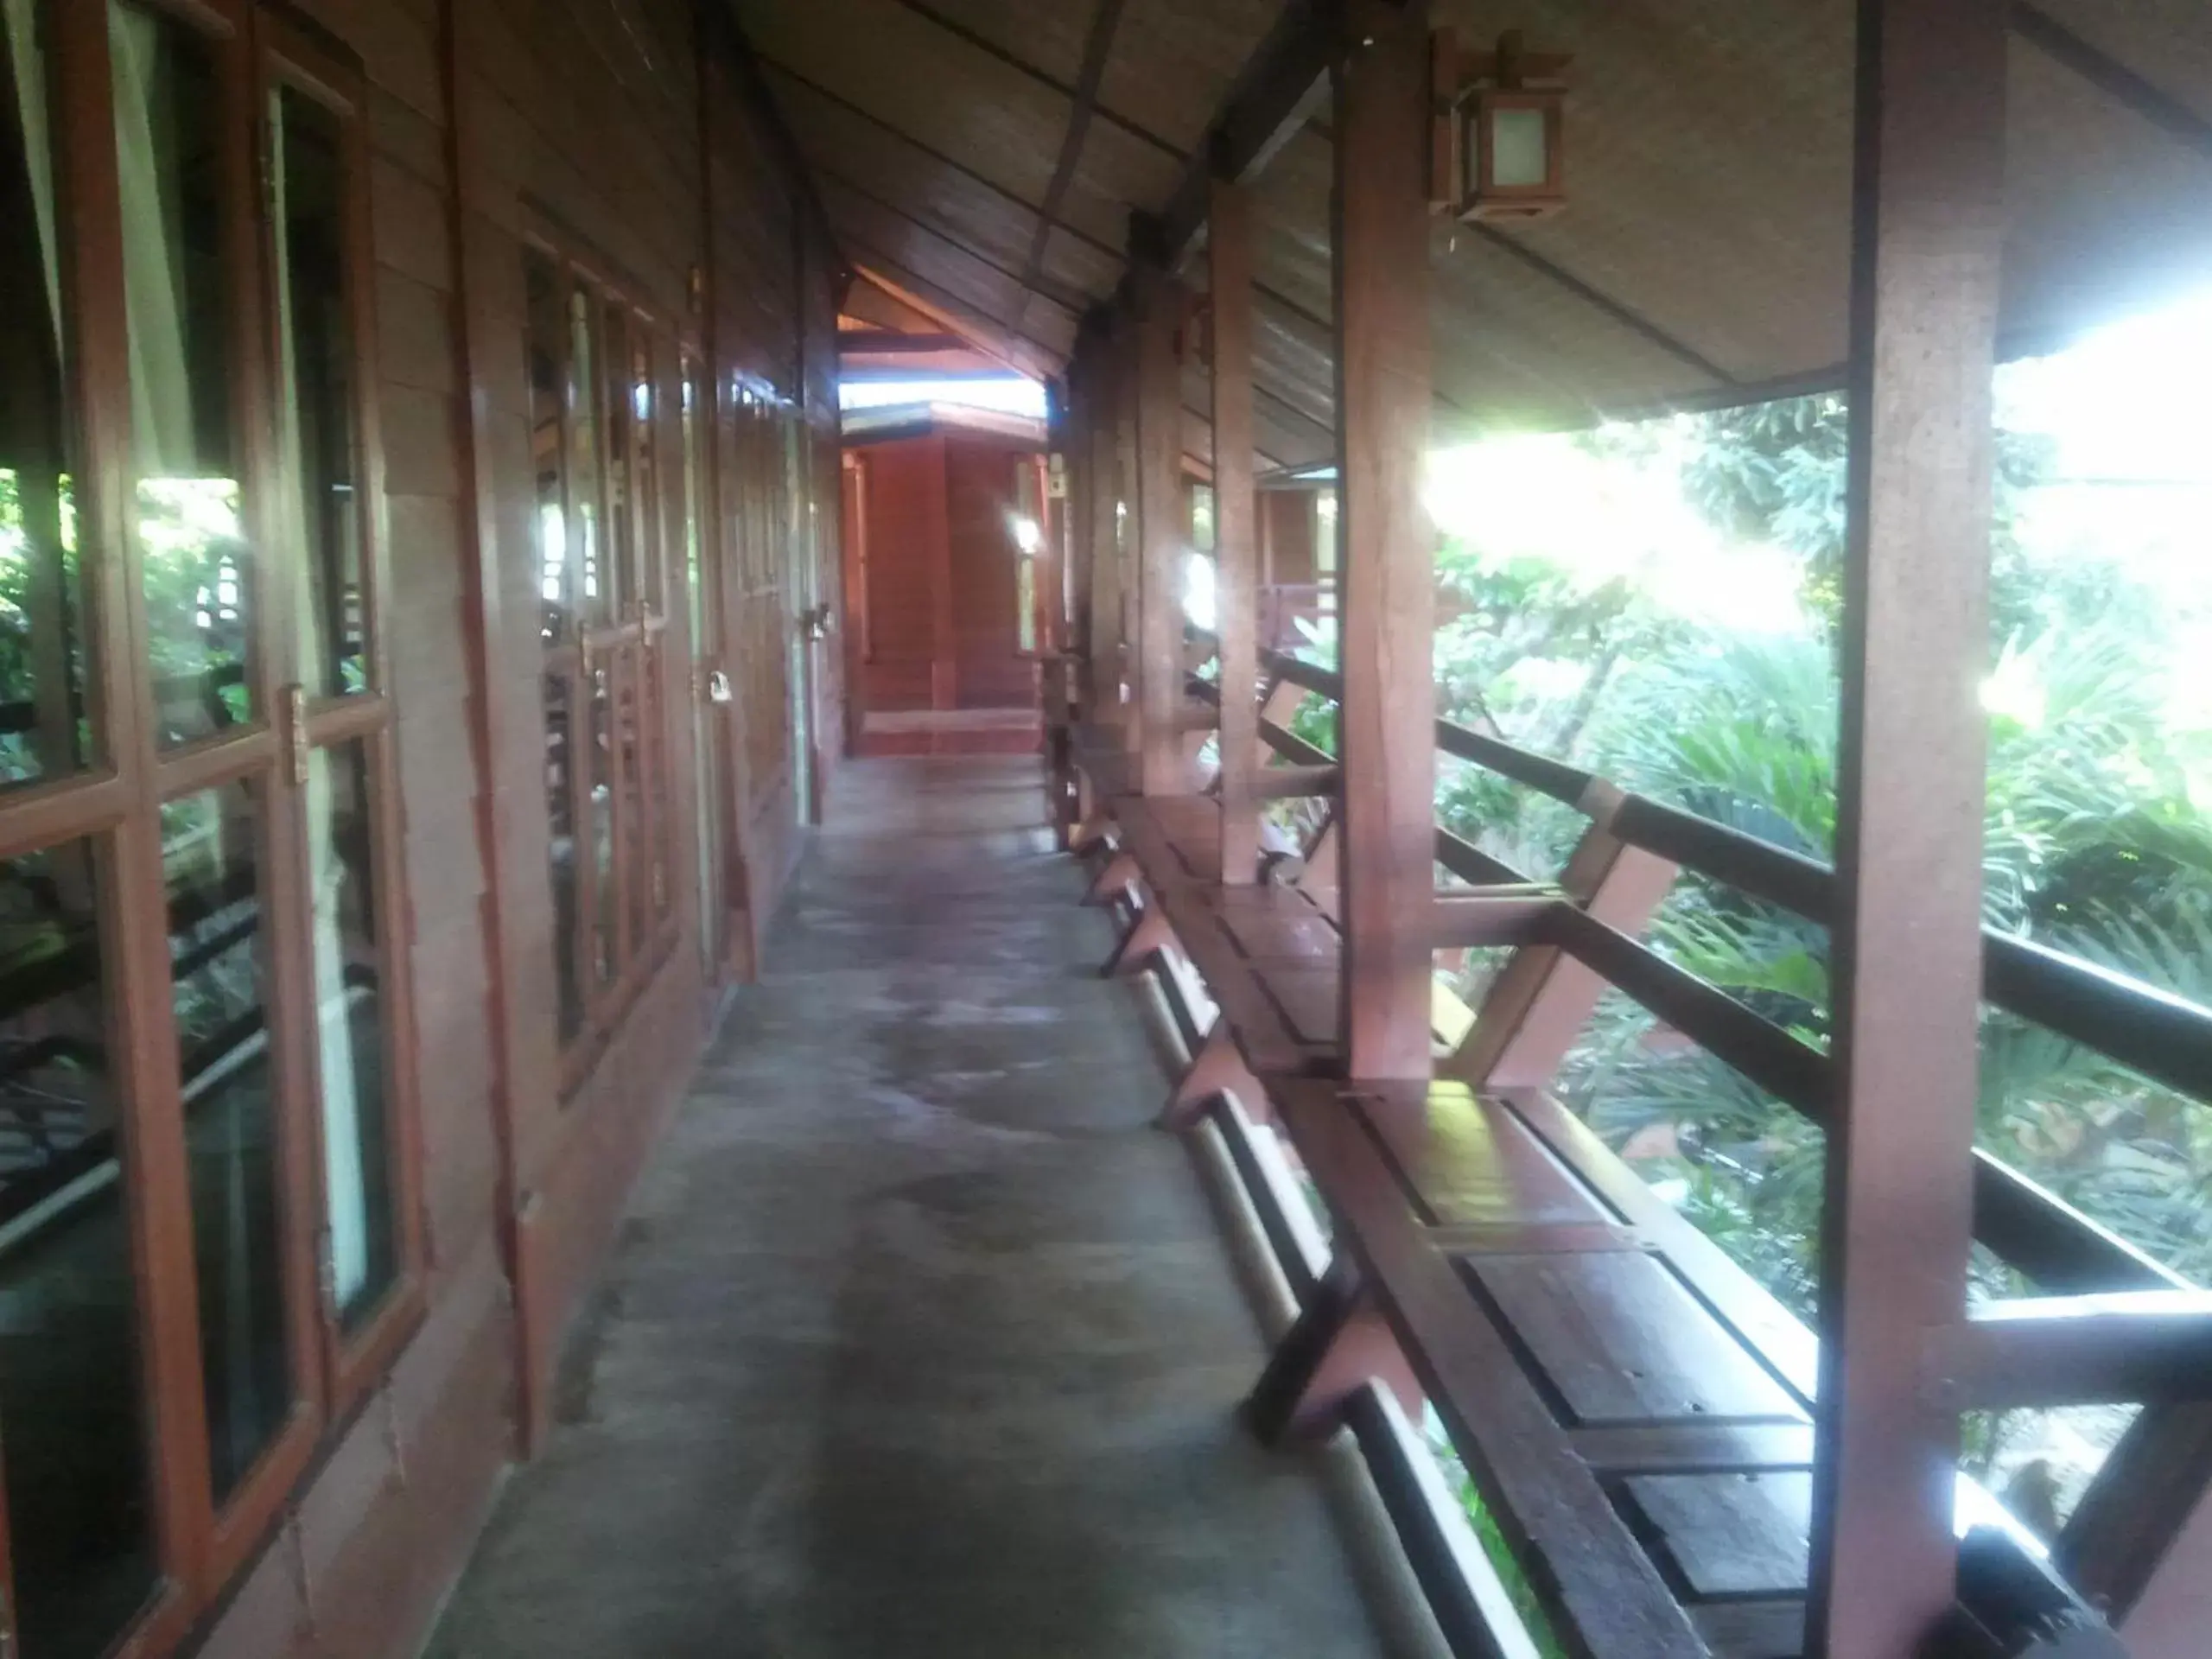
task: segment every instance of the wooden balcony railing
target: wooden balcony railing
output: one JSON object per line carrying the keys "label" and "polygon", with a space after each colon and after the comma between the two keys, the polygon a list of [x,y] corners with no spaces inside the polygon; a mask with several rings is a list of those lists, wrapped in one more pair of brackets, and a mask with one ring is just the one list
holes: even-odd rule
{"label": "wooden balcony railing", "polygon": [[[1621,791],[1595,774],[1440,718],[1435,727],[1438,750],[1576,809],[1619,842],[1821,926],[1829,924],[1835,878],[1830,867],[1732,828],[1632,791]],[[2022,938],[1985,929],[1982,992],[1987,1003],[2077,1043],[2158,1084],[2212,1106],[2212,1010]],[[1826,1053],[1649,949],[1562,899],[1554,906],[1541,936],[1815,1123],[1826,1122],[1829,1104]],[[2184,1287],[2186,1281],[1989,1154],[1975,1154],[1976,1237],[2000,1258],[2039,1285],[2079,1292]],[[1262,650],[1263,703],[1276,684],[1294,685],[1333,705],[1343,695],[1336,671],[1275,650]],[[1440,826],[1438,863],[1475,886],[1530,880]],[[1286,762],[1303,766],[1332,759],[1325,750],[1267,721],[1262,739]]]}
{"label": "wooden balcony railing", "polygon": [[[1290,729],[1301,703],[1342,699],[1338,673],[1279,650],[1262,649],[1255,688],[1260,753],[1247,758],[1245,802],[1301,801],[1291,893],[1222,884],[1220,804],[1195,798],[1122,795],[1126,750],[1110,727],[1074,758],[1094,823],[1116,823],[1116,851],[1093,890],[1135,906],[1115,966],[1173,958],[1170,1001],[1195,1057],[1166,1121],[1213,1120],[1306,1312],[1254,1397],[1260,1421],[1294,1425],[1331,1367],[1318,1345],[1344,1342],[1379,1297],[1389,1331],[1362,1338],[1373,1381],[1335,1397],[1383,1481],[1424,1582],[1461,1652],[1499,1652],[1497,1589],[1409,1496],[1405,1425],[1382,1396],[1427,1394],[1508,1532],[1576,1497],[1593,1473],[1660,1465],[1763,1471],[1785,1487],[1815,1466],[1806,1422],[1822,1363],[1813,1333],[1666,1205],[1549,1091],[1599,992],[1587,986],[1535,1017],[1522,967],[1567,962],[1822,1129],[1834,1128],[1838,1092],[1828,1053],[1637,937],[1681,872],[1826,927],[1838,883],[1827,865],[1447,720],[1433,730],[1440,753],[1573,809],[1586,829],[1559,881],[1537,881],[1440,823],[1434,860],[1453,880],[1433,897],[1438,948],[1483,943],[1514,949],[1475,1009],[1436,1020],[1440,1074],[1473,1086],[1478,1101],[1340,1083],[1341,1039],[1314,1011],[1338,978],[1335,936],[1342,861],[1338,757]],[[1985,1493],[1962,1483],[1959,1524],[1986,1529],[1960,1551],[1960,1617],[2011,1632],[1991,1653],[2058,1653],[2022,1633],[2095,1619],[2093,1605],[2126,1608],[2212,1490],[2212,1296],[1996,1155],[1973,1153],[1973,1235],[2031,1294],[1984,1302],[1928,1342],[1924,1383],[1959,1412],[2094,1403],[2142,1406],[2040,1562],[2040,1547]],[[1508,1437],[1526,1466],[1499,1469],[1501,1423],[1548,1335],[1502,1301],[1488,1311],[1528,1347],[1518,1362],[1484,1359],[1462,1294],[1540,1251],[1616,1250],[1630,1242],[1668,1271],[1641,1291],[1593,1291],[1612,1274],[1593,1257],[1548,1256],[1595,1301],[1576,1317],[1647,1329],[1667,1279],[1688,1290],[1784,1395],[1739,1424],[1575,1426],[1546,1453],[1513,1438],[1548,1433],[1542,1410]],[[2033,942],[1989,930],[1983,940],[1983,1001],[2200,1103],[2212,1101],[2212,1011]],[[1526,1541],[1548,1574],[1574,1559],[1568,1582],[1540,1586],[1539,1601],[1577,1641],[1602,1631],[1637,1554],[1555,1514]],[[1709,1653],[1794,1652],[1804,1605],[1779,1581],[1751,1601],[1675,1591]],[[1581,1363],[1657,1366],[1692,1395],[1723,1400],[1732,1364],[1707,1337],[1625,1338]],[[1281,1154],[1255,1148],[1273,1121],[1338,1224],[1334,1265],[1314,1249],[1296,1193],[1260,1192]],[[1527,1208],[1548,1179],[1526,1160],[1541,1145],[1614,1219],[1561,1227]],[[1184,656],[1186,753],[1219,725],[1225,690],[1200,674],[1219,642],[1193,629]],[[1454,1180],[1488,1191],[1492,1223],[1453,1224]],[[1786,1522],[1747,1510],[1703,1518],[1707,1540]]]}

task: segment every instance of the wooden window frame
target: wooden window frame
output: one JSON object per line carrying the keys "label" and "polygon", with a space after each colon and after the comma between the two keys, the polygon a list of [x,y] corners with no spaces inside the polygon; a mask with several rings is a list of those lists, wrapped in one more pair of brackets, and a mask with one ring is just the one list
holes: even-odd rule
{"label": "wooden window frame", "polygon": [[[669,533],[683,515],[667,499],[683,467],[680,403],[683,363],[704,363],[696,344],[634,297],[639,288],[537,210],[527,212],[522,245],[553,269],[564,327],[557,372],[563,395],[559,454],[569,586],[577,614],[566,637],[543,650],[540,676],[567,686],[569,812],[575,843],[575,982],[580,1025],[560,1043],[559,1089],[564,1103],[576,1095],[669,960],[680,933],[675,897],[677,842],[671,779],[675,745],[671,735]],[[599,502],[601,591],[595,601],[586,594],[575,511],[577,398],[588,397]],[[612,907],[603,911],[593,796],[601,741],[605,741]],[[593,339],[591,385],[579,387],[569,320],[581,295]],[[616,419],[615,385],[633,397],[641,382],[649,388],[648,416],[640,422],[632,406]],[[619,383],[606,321],[613,315],[623,324]],[[595,678],[605,675],[606,731],[598,728]],[[534,568],[543,556],[534,537],[530,550]],[[602,939],[602,915],[611,918],[611,938]],[[638,487],[642,459],[651,487]]]}
{"label": "wooden window frame", "polygon": [[[47,0],[55,174],[63,201],[60,270],[69,348],[65,371],[80,480],[77,503],[91,666],[84,696],[96,744],[91,765],[0,798],[0,857],[83,842],[96,871],[105,1012],[130,1251],[155,1586],[144,1608],[114,1635],[111,1655],[133,1659],[172,1649],[257,1552],[327,1438],[384,1375],[419,1324],[424,1303],[418,1101],[396,739],[380,605],[388,586],[370,228],[366,81],[359,68],[254,0],[131,0],[140,10],[179,22],[211,43],[219,77],[228,373],[251,605],[245,672],[255,704],[245,721],[163,750],[155,741],[157,711],[133,491],[128,345],[109,10],[105,0]],[[277,1152],[277,1253],[292,1405],[219,1504],[213,1499],[159,810],[163,802],[241,784],[252,788],[260,959]],[[280,85],[311,97],[338,117],[342,140],[365,693],[312,702],[295,720],[296,612],[307,557],[280,506],[299,486],[273,418],[283,400],[273,229],[265,188],[268,100]],[[361,741],[375,794],[372,830],[394,1275],[367,1319],[348,1335],[318,1282],[325,1220],[303,793],[289,763],[294,751]],[[13,1561],[2,1557],[12,1637]]]}

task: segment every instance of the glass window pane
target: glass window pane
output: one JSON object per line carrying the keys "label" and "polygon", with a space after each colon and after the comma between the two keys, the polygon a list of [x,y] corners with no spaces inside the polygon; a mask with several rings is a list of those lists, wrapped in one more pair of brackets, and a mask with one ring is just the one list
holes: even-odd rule
{"label": "glass window pane", "polygon": [[618,943],[619,912],[614,876],[616,744],[612,665],[602,660],[594,662],[587,676],[590,696],[589,781],[590,833],[596,897],[594,955],[596,980],[603,985],[613,982],[620,967]]}
{"label": "glass window pane", "polygon": [[652,839],[648,826],[650,781],[645,768],[653,758],[647,750],[649,717],[646,709],[642,646],[625,646],[620,652],[618,683],[623,847],[628,889],[627,937],[632,954],[641,954],[643,942],[651,931]]}
{"label": "glass window pane", "polygon": [[358,741],[313,753],[307,798],[321,1113],[333,1290],[341,1324],[352,1329],[372,1313],[398,1273],[389,1111],[384,1081],[382,965],[375,911],[373,777],[366,743]]}
{"label": "glass window pane", "polygon": [[139,1384],[138,1314],[124,1199],[120,1107],[110,1081],[95,857],[90,842],[76,842],[0,862],[0,1416],[19,1630],[24,1652],[47,1659],[95,1659],[149,1599],[157,1580]]}
{"label": "glass window pane", "polygon": [[675,842],[674,792],[669,739],[664,677],[667,659],[664,652],[664,634],[649,635],[645,645],[641,702],[650,780],[645,797],[652,864],[649,883],[652,916],[658,922],[672,913]]}
{"label": "glass window pane", "polygon": [[633,338],[628,410],[633,429],[632,461],[633,480],[632,533],[638,551],[636,563],[638,586],[636,594],[654,613],[664,612],[667,602],[663,580],[660,530],[662,506],[654,435],[657,410],[657,388],[653,378],[652,343],[640,328]]}
{"label": "glass window pane", "polygon": [[568,474],[573,567],[581,574],[581,607],[587,620],[601,620],[607,613],[608,596],[602,563],[598,405],[601,390],[597,381],[597,314],[588,294],[578,287],[569,296],[570,436]]}
{"label": "glass window pane", "polygon": [[346,227],[346,183],[342,128],[337,114],[289,86],[273,92],[270,114],[275,153],[275,213],[286,435],[298,485],[296,532],[306,579],[299,611],[301,672],[311,695],[338,696],[368,690],[360,505],[356,491],[355,367]]}
{"label": "glass window pane", "polygon": [[[696,364],[685,361],[681,392],[683,542],[691,659],[695,674],[717,670],[718,619],[711,612],[711,591],[702,568],[700,389]],[[691,702],[700,934],[703,961],[711,971],[717,954],[721,905],[716,826],[719,780],[715,723],[720,708],[695,689]]]}
{"label": "glass window pane", "polygon": [[1515,188],[1542,186],[1548,178],[1547,117],[1541,109],[1522,107],[1501,107],[1491,111],[1491,182],[1500,188]]}
{"label": "glass window pane", "polygon": [[601,616],[621,620],[626,606],[635,595],[633,578],[636,553],[636,504],[632,488],[636,429],[631,409],[632,391],[628,378],[628,320],[619,304],[604,307],[603,345],[606,378],[607,473]]}
{"label": "glass window pane", "polygon": [[246,672],[255,572],[245,537],[233,410],[223,85],[215,45],[180,19],[117,0],[110,12],[130,363],[131,434],[144,593],[160,742],[171,746],[213,733],[251,716],[252,696]]}
{"label": "glass window pane", "polygon": [[70,321],[64,315],[59,231],[66,207],[57,200],[46,6],[10,0],[0,34],[0,223],[11,228],[0,239],[0,790],[76,771],[92,760],[92,739],[85,702],[92,649],[72,495],[77,444],[65,372]]}
{"label": "glass window pane", "polygon": [[559,275],[552,262],[533,249],[524,253],[525,298],[528,320],[525,340],[536,494],[535,526],[539,591],[543,607],[543,639],[550,647],[571,639],[575,627],[575,601],[566,526],[562,447],[563,371],[565,346]]}
{"label": "glass window pane", "polygon": [[573,789],[575,752],[572,684],[566,671],[548,671],[543,679],[546,755],[545,773],[550,849],[549,857],[558,991],[558,1029],[563,1044],[581,1032],[583,1014],[578,954],[579,922],[578,861]]}
{"label": "glass window pane", "polygon": [[276,1083],[270,1056],[260,928],[262,904],[258,877],[259,803],[251,785],[236,783],[164,804],[161,817],[178,1059],[192,1207],[205,1401],[214,1490],[219,1501],[232,1490],[282,1423],[293,1401],[283,1303]]}

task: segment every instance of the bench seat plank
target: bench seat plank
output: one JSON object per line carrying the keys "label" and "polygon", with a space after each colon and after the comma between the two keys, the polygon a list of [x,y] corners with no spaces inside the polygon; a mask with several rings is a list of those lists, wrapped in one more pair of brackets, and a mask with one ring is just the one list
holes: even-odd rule
{"label": "bench seat plank", "polygon": [[1120,797],[1109,804],[1124,851],[1135,860],[1154,901],[1216,1004],[1249,1068],[1257,1077],[1331,1076],[1337,1071],[1341,996],[1337,935],[1309,899],[1290,889],[1260,886],[1230,887],[1220,885],[1219,804],[1205,797]]}

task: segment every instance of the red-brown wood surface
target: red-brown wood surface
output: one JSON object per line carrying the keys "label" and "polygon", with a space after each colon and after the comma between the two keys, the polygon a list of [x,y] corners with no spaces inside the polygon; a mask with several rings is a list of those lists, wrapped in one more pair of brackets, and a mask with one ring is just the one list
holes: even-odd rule
{"label": "red-brown wood surface", "polygon": [[2007,7],[1999,0],[1863,0],[1858,9],[1859,145],[1855,193],[1849,545],[1846,558],[1834,950],[1835,1118],[1829,1130],[1821,1254],[1820,1459],[1814,1503],[1813,1647],[1829,1659],[1891,1659],[1923,1640],[1954,1595],[1953,1497],[1960,1432],[1954,1408],[1928,1397],[1925,1365],[1928,1336],[1964,1315],[1977,1088],[1985,726],[1977,686],[1986,669],[1994,338],[2002,272]]}
{"label": "red-brown wood surface", "polygon": [[1247,757],[1257,751],[1257,709],[1252,695],[1257,677],[1257,545],[1252,427],[1253,245],[1249,197],[1243,186],[1217,179],[1213,187],[1208,245],[1214,467],[1216,601],[1220,687],[1219,753],[1232,760],[1221,769],[1219,785],[1224,880],[1242,885],[1257,879],[1259,820]]}
{"label": "red-brown wood surface", "polygon": [[1339,749],[1344,768],[1342,883],[1349,1075],[1362,1078],[1424,1078],[1429,1074],[1432,956],[1427,911],[1433,887],[1433,532],[1421,499],[1430,402],[1427,149],[1429,119],[1427,35],[1420,16],[1378,16],[1338,77],[1334,232],[1342,599],[1339,649],[1344,690]]}
{"label": "red-brown wood surface", "polygon": [[954,707],[965,709],[1034,707],[1039,697],[1035,659],[1021,651],[1018,600],[1020,551],[1014,524],[1022,505],[1016,471],[1031,467],[1037,453],[1034,445],[1001,442],[979,435],[953,435],[945,442],[946,500],[950,524],[948,573],[953,614]]}
{"label": "red-brown wood surface", "polygon": [[1177,347],[1185,299],[1180,286],[1157,273],[1144,283],[1135,319],[1135,550],[1137,615],[1134,662],[1140,734],[1140,787],[1146,795],[1177,794],[1190,787],[1179,724],[1183,701],[1183,569],[1187,544],[1181,453],[1180,372]]}

